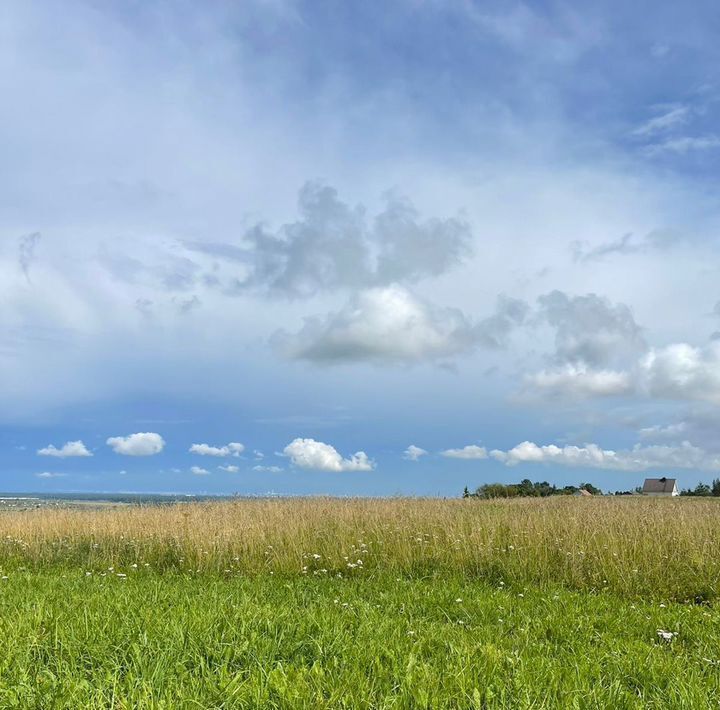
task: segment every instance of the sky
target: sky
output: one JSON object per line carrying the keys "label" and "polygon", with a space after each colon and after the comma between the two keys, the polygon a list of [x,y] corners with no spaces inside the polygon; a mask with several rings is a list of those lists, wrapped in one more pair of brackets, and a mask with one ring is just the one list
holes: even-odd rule
{"label": "sky", "polygon": [[719,10],[716,3],[634,2],[473,2],[469,0],[394,0],[384,3],[277,0],[128,2],[9,0],[0,6],[0,439],[0,490],[450,496],[491,481],[546,480],[561,485],[589,482],[609,491],[633,489],[647,476],[676,476],[682,488],[720,476],[720,135]]}

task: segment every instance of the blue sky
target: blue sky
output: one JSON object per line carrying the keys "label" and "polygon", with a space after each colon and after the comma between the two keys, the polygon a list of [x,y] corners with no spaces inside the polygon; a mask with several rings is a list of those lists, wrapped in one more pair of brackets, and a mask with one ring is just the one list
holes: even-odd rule
{"label": "blue sky", "polygon": [[610,490],[632,488],[647,475],[675,474],[684,486],[715,477],[720,469],[720,318],[718,208],[720,11],[710,2],[693,3],[692,12],[678,3],[401,1],[383,4],[267,0],[263,2],[4,3],[0,11],[0,133],[4,149],[0,177],[0,490],[37,490],[458,495],[463,486],[528,477],[562,484],[590,481]]}

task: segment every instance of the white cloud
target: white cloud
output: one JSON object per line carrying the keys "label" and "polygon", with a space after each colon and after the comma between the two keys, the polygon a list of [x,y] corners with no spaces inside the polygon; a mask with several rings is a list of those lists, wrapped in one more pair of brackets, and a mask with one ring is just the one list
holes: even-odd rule
{"label": "white cloud", "polygon": [[66,476],[67,474],[64,473],[48,472],[35,473],[36,477],[46,479]]}
{"label": "white cloud", "polygon": [[674,138],[670,138],[661,142],[646,146],[642,151],[647,155],[652,157],[664,154],[675,154],[683,156],[693,152],[700,152],[708,150],[715,150],[720,148],[720,137],[711,134],[702,136],[682,136]]}
{"label": "white cloud", "polygon": [[94,455],[89,451],[81,440],[67,442],[59,449],[52,444],[38,450],[36,454],[44,456],[51,456],[60,458],[77,457],[89,457]]}
{"label": "white cloud", "polygon": [[552,370],[544,370],[526,377],[526,382],[532,385],[535,389],[552,394],[563,396],[616,396],[632,392],[634,385],[631,375],[626,372],[610,370],[593,370],[584,365],[575,365],[569,364],[563,367]]}
{"label": "white cloud", "polygon": [[228,473],[238,473],[240,469],[239,468],[238,466],[234,465],[219,465],[218,469]]}
{"label": "white cloud", "polygon": [[197,466],[193,466],[190,468],[190,472],[194,475],[209,475],[210,473],[207,469]]}
{"label": "white cloud", "polygon": [[673,344],[662,348],[652,348],[640,361],[639,376],[643,390],[650,396],[657,398],[695,400],[702,400],[720,404],[720,343],[714,342],[701,348],[684,343]]}
{"label": "white cloud", "polygon": [[676,439],[681,436],[686,434],[688,427],[685,421],[672,424],[666,426],[656,425],[641,428],[638,433],[641,438],[648,439],[662,439],[669,440]]}
{"label": "white cloud", "polygon": [[423,456],[428,454],[427,450],[423,449],[412,444],[404,451],[403,458],[412,461],[417,461]]}
{"label": "white cloud", "polygon": [[232,442],[221,447],[217,447],[206,444],[194,444],[190,447],[189,452],[199,455],[206,456],[223,457],[232,456],[237,457],[245,450],[245,446],[242,443]]}
{"label": "white cloud", "polygon": [[635,471],[641,471],[658,468],[679,468],[683,469],[720,470],[720,456],[708,452],[685,441],[678,445],[668,446],[659,445],[645,446],[638,444],[631,449],[618,451],[600,448],[597,444],[590,443],[580,447],[569,445],[561,447],[552,444],[541,446],[529,441],[524,441],[508,451],[494,450],[490,452],[490,456],[508,466],[512,466],[522,463],[547,463],[572,467]]}
{"label": "white cloud", "polygon": [[485,459],[488,455],[485,447],[474,445],[468,445],[462,448],[448,449],[441,452],[441,455],[448,458],[465,459]]}
{"label": "white cloud", "polygon": [[257,465],[253,466],[253,470],[259,472],[268,472],[277,473],[285,470],[281,467],[272,465],[267,466],[263,465]]}
{"label": "white cloud", "polygon": [[165,445],[165,441],[159,434],[150,432],[143,432],[141,433],[135,433],[125,437],[112,437],[108,438],[106,443],[118,454],[132,456],[148,456],[155,455],[161,452]]}
{"label": "white cloud", "polygon": [[526,382],[538,391],[567,396],[613,396],[635,394],[646,398],[671,400],[702,401],[720,404],[720,342],[715,341],[699,348],[686,343],[675,343],[667,346],[648,349],[639,359],[629,363],[626,370],[593,369],[584,364],[571,364],[525,376]]}
{"label": "white cloud", "polygon": [[301,468],[332,472],[355,471],[371,471],[375,465],[373,461],[369,459],[366,453],[362,451],[357,452],[345,460],[331,445],[308,438],[297,438],[285,447],[283,454],[289,458],[293,464]]}
{"label": "white cloud", "polygon": [[682,105],[673,105],[663,113],[649,120],[633,131],[633,134],[639,136],[649,136],[659,133],[663,133],[686,123],[690,116],[691,112],[690,107]]}
{"label": "white cloud", "polygon": [[369,289],[354,296],[343,309],[324,318],[315,317],[306,319],[304,327],[297,334],[277,333],[273,341],[287,357],[324,363],[361,361],[410,362],[443,358],[456,355],[473,347],[477,340],[475,331],[462,312],[456,309],[436,307],[419,299],[402,287],[395,285],[384,288]]}

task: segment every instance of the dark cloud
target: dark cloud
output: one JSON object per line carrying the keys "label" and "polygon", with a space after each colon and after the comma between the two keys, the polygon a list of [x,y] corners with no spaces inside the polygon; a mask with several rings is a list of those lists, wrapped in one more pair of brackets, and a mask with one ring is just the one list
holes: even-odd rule
{"label": "dark cloud", "polygon": [[577,262],[581,262],[598,261],[609,255],[619,254],[623,255],[635,253],[644,249],[645,245],[634,242],[632,234],[628,233],[618,240],[606,243],[590,249],[588,249],[586,244],[578,241],[572,243],[571,248],[573,255],[573,259]]}
{"label": "dark cloud", "polygon": [[525,322],[530,311],[529,305],[524,301],[506,296],[501,294],[497,300],[495,313],[479,322],[474,328],[479,344],[489,348],[503,348],[507,346],[510,334]]}
{"label": "dark cloud", "polygon": [[19,264],[28,282],[30,282],[30,268],[35,259],[35,251],[41,239],[41,235],[38,231],[21,237],[19,241],[19,253],[18,258]]}
{"label": "dark cloud", "polygon": [[461,262],[470,252],[471,232],[467,222],[458,218],[422,220],[410,201],[388,195],[382,212],[369,222],[363,206],[352,206],[340,200],[335,188],[312,182],[304,185],[299,194],[299,219],[274,231],[260,223],[246,232],[242,244],[185,242],[185,248],[245,267],[243,273],[232,280],[229,290],[235,293],[257,291],[290,297],[309,297],[319,292],[343,289],[353,290],[396,283],[412,283],[424,278],[441,274]]}
{"label": "dark cloud", "polygon": [[600,244],[591,248],[586,242],[576,241],[571,243],[570,247],[574,262],[581,263],[599,261],[607,257],[617,255],[628,255],[672,248],[680,243],[697,241],[697,237],[672,229],[657,229],[651,231],[642,238],[638,239],[631,233],[627,233],[617,240]]}
{"label": "dark cloud", "polygon": [[629,307],[624,304],[613,304],[608,300],[592,293],[582,296],[569,297],[566,293],[556,290],[538,298],[539,316],[555,330],[555,363],[562,365],[582,365],[594,368],[611,366],[644,352],[647,348],[641,329],[636,323]]}

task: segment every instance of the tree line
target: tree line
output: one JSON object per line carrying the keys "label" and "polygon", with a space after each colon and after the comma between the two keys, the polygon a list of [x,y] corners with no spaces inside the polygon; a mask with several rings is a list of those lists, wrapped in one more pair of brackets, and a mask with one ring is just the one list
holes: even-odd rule
{"label": "tree line", "polygon": [[582,489],[593,495],[599,495],[603,492],[590,483],[582,483],[578,486],[569,485],[560,488],[545,481],[539,482],[534,482],[528,479],[524,479],[518,483],[507,484],[497,483],[489,483],[479,486],[474,492],[470,492],[467,485],[463,492],[463,498],[481,498],[485,499],[498,498],[531,497],[546,497],[560,495],[574,495]]}
{"label": "tree line", "polygon": [[714,479],[710,485],[701,482],[693,489],[688,488],[681,490],[680,494],[681,496],[720,497],[720,479]]}
{"label": "tree line", "polygon": [[[534,482],[529,479],[524,479],[518,483],[507,484],[497,483],[489,483],[481,485],[472,493],[466,485],[463,492],[463,498],[480,498],[484,499],[526,497],[546,497],[560,495],[573,495],[584,489],[593,495],[602,495],[602,490],[589,483],[582,483],[578,486],[555,487],[546,481]],[[680,496],[715,497],[720,497],[720,479],[715,478],[710,484],[699,482],[695,488],[687,488],[680,491]],[[615,491],[613,495],[636,495],[642,493],[642,487],[638,486],[632,490]]]}

